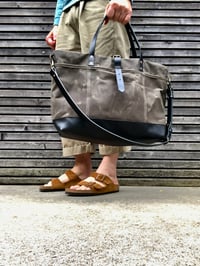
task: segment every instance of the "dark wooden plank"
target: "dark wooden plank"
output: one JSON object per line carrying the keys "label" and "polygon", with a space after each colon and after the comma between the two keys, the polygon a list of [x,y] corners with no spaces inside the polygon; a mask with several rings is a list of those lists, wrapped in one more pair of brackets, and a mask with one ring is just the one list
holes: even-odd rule
{"label": "dark wooden plank", "polygon": [[[58,141],[27,141],[29,140],[23,141],[18,140],[16,141],[12,140],[6,141],[0,141],[0,150],[32,150],[34,149],[39,150],[43,149],[48,150],[56,150],[60,151],[61,147],[61,144],[59,136],[57,140]],[[139,151],[152,150],[157,151],[155,150],[170,151],[175,151],[179,152],[186,151],[199,151],[200,149],[200,142],[172,142],[172,141],[166,145],[157,146],[151,147],[147,147],[133,146],[132,150],[133,152],[137,150]],[[127,154],[125,155],[121,155],[120,158],[125,159],[121,161],[123,167],[123,161],[128,160],[128,156]],[[175,167],[177,160],[172,162],[171,162]],[[133,165],[135,161],[135,160],[131,159],[129,163],[133,161]],[[189,167],[187,164],[187,162],[185,167]],[[66,161],[66,158],[63,158],[64,161]],[[158,160],[161,162],[162,158]],[[50,159],[46,158],[48,162],[48,160]],[[198,167],[198,162],[197,164],[197,169]],[[149,162],[147,161],[145,160],[145,162]],[[189,160],[188,164],[190,164]],[[140,162],[139,160],[138,165]]]}
{"label": "dark wooden plank", "polygon": [[39,57],[32,56],[34,57],[28,56],[23,56],[17,57],[13,56],[11,57],[7,56],[3,56],[1,59],[1,61],[4,66],[8,66],[13,67],[14,63],[16,65],[24,65],[28,66],[37,65],[42,66],[46,65],[48,68],[50,65],[50,61],[48,57],[46,56],[42,57],[42,55]]}
{"label": "dark wooden plank", "polygon": [[135,9],[134,16],[137,17],[152,17],[150,18],[159,17],[165,18],[167,17],[171,19],[172,18],[189,18],[193,17],[198,18],[200,17],[199,10],[193,10],[189,12],[187,9],[169,10],[168,9],[164,10],[154,9],[153,8],[148,10],[143,10]]}
{"label": "dark wooden plank", "polygon": [[[44,90],[39,89],[31,90],[33,89],[25,90],[19,89],[19,87],[15,90],[1,89],[0,97],[3,97],[4,99],[8,97],[8,98],[11,102],[13,97],[16,98],[50,98],[50,89]],[[0,101],[0,105],[2,104]],[[195,93],[194,95],[196,95]],[[16,84],[15,85],[16,87]],[[49,86],[50,88],[50,85]]]}
{"label": "dark wooden plank", "polygon": [[2,77],[4,81],[7,80],[20,81],[33,81],[34,79],[34,82],[49,81],[50,81],[50,77],[49,73],[43,72],[45,73],[19,73],[14,72],[10,73],[4,73]]}
{"label": "dark wooden plank", "polygon": [[37,16],[33,17],[33,16],[28,17],[16,16],[13,16],[9,17],[9,22],[8,19],[5,17],[0,17],[0,24],[4,25],[4,24],[8,25],[9,24],[25,25],[23,24],[31,25],[44,25],[42,24],[52,25],[52,16],[47,16],[40,19],[39,20]]}
{"label": "dark wooden plank", "polygon": [[9,8],[9,10],[12,9],[16,10],[17,9],[29,8],[30,9],[36,8],[39,9],[45,9],[45,10],[50,8],[54,9],[56,5],[56,1],[51,1],[52,0],[48,1],[1,1],[0,4],[0,8],[4,10],[4,9]]}
{"label": "dark wooden plank", "polygon": [[[3,25],[5,24],[1,25],[1,32],[7,32],[7,31],[15,33],[13,32],[39,32],[37,31],[42,32],[48,32],[51,25],[45,25],[47,24],[41,25],[32,25],[30,26],[25,24],[24,26],[24,24],[20,25],[16,26],[18,25]],[[29,16],[31,15],[30,13]]]}
{"label": "dark wooden plank", "polygon": [[[14,33],[15,39],[16,40],[22,40],[20,41],[28,40],[26,41],[31,40],[44,40],[45,34],[46,33],[40,32],[25,32],[27,33],[21,32],[16,32]],[[13,42],[13,33],[11,32],[1,32],[0,39],[1,40],[12,40]],[[52,26],[50,26],[49,29],[50,30]],[[38,21],[40,21],[39,18]]]}
{"label": "dark wooden plank", "polygon": [[31,89],[39,89],[37,90],[43,89],[44,91],[49,90],[50,90],[50,80],[46,81],[38,82],[32,82],[32,80],[24,82],[25,81],[18,80],[20,81],[15,81],[11,80],[3,81],[0,79],[0,88],[3,89],[8,89],[14,93],[15,93],[16,90],[20,92],[18,93],[26,93],[25,90],[27,90],[27,92]]}
{"label": "dark wooden plank", "polygon": [[0,49],[0,56],[24,56],[36,56],[41,57],[39,56],[44,56],[48,57],[50,54],[50,49],[48,47],[44,47],[43,49],[39,47],[40,48],[33,48],[35,49],[30,48],[22,49],[24,48],[18,49],[20,48],[10,48]]}
{"label": "dark wooden plank", "polygon": [[3,123],[14,123],[12,122],[19,123],[25,123],[29,122],[34,123],[47,123],[51,122],[51,118],[50,115],[27,115],[24,113],[21,115],[14,115],[16,116],[11,115],[7,115],[5,116],[1,115],[0,118],[0,122]]}
{"label": "dark wooden plank", "polygon": [[[191,161],[189,162],[185,160],[175,160],[177,161],[171,160],[145,160],[139,159],[141,160],[124,160],[123,162],[119,160],[118,166],[118,170],[126,168],[141,169],[148,169],[148,170],[152,168],[169,169],[176,167],[176,169],[200,169],[200,162],[196,160],[197,161]],[[73,165],[73,160],[68,159],[66,163],[66,159],[60,159],[56,158],[52,159],[51,158],[47,160],[43,159],[34,159],[34,158],[27,160],[15,158],[16,159],[12,160],[0,159],[0,163],[1,167],[6,168],[15,167],[24,168],[28,167],[35,168],[65,168],[72,167]],[[98,161],[94,161],[94,167],[98,167],[99,159]]]}
{"label": "dark wooden plank", "polygon": [[199,6],[199,1],[192,1],[192,4],[191,1],[150,1],[144,1],[140,0],[142,1],[134,1],[133,6],[134,9],[139,10],[143,10],[141,11],[148,10],[174,10],[189,10],[191,13],[191,11],[200,9]]}
{"label": "dark wooden plank", "polygon": [[[191,176],[191,172],[194,179],[195,178],[199,178],[200,172],[200,170],[184,170],[186,169],[181,170],[177,170],[169,171],[168,169],[164,170],[164,169],[160,170],[154,169],[156,170],[148,169],[143,170],[139,169],[138,171],[137,169],[129,170],[131,169],[124,171],[119,170],[118,173],[119,176],[128,177],[130,176],[140,178],[181,178],[188,178],[188,179],[192,178]],[[0,171],[0,176],[8,177],[12,176],[13,177],[21,176],[28,177],[36,176],[37,177],[48,177],[46,176],[54,177],[61,173],[66,169],[58,169],[52,168],[50,172],[48,169],[43,168],[36,169],[38,168],[27,168],[29,169],[21,168],[1,168]],[[151,174],[149,176],[149,170]]]}
{"label": "dark wooden plank", "polygon": [[[187,150],[179,152],[179,151],[174,150],[166,152],[167,151],[151,150],[134,150],[134,146],[133,148],[134,153],[132,151],[127,154],[127,157],[131,160],[145,160],[143,159],[150,160],[160,160],[162,157],[162,160],[196,160],[200,160],[200,152],[198,151],[187,151]],[[39,158],[47,159],[54,158],[59,158],[62,156],[62,152],[59,150],[53,151],[55,150],[26,150],[20,149],[22,150],[15,150],[14,152],[11,150],[2,150],[0,156],[0,158],[20,159],[24,158],[28,159]],[[46,140],[45,138],[41,139],[37,138],[34,139],[38,141],[40,140],[44,142],[45,141],[55,141],[55,137],[54,140],[52,136],[53,135],[56,137],[56,134],[51,134],[46,134]],[[32,142],[32,138],[22,139],[24,138],[22,138],[18,140],[25,141],[29,140]],[[57,136],[57,140],[59,140],[59,136]],[[35,135],[37,134],[32,134]]]}

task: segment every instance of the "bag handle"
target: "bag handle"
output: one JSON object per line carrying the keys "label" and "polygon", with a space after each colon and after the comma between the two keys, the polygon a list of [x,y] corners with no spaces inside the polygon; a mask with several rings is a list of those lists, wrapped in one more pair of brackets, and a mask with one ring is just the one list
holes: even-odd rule
{"label": "bag handle", "polygon": [[159,142],[150,144],[150,143],[141,142],[135,141],[129,139],[116,134],[104,128],[95,122],[80,109],[71,96],[68,91],[65,87],[58,74],[54,65],[52,65],[51,68],[50,73],[51,75],[54,79],[61,92],[67,101],[76,113],[77,115],[83,119],[87,120],[87,122],[104,132],[107,133],[116,138],[116,136],[119,140],[126,141],[130,145],[151,146],[157,146],[163,144],[167,144],[169,141],[171,137],[172,129],[172,95],[172,89],[169,82],[168,91],[168,110],[167,129],[166,140],[164,141]]}
{"label": "bag handle", "polygon": [[[137,57],[137,54],[134,43],[135,42],[139,51],[139,58],[140,63],[139,70],[142,71],[143,71],[143,57],[142,50],[136,35],[131,26],[128,22],[125,26],[128,36],[131,48],[132,53],[132,57]],[[90,66],[94,66],[95,64],[95,51],[97,39],[100,31],[103,25],[107,18],[107,16],[104,16],[103,20],[100,23],[94,35],[90,44],[89,52],[89,56],[88,65]]]}

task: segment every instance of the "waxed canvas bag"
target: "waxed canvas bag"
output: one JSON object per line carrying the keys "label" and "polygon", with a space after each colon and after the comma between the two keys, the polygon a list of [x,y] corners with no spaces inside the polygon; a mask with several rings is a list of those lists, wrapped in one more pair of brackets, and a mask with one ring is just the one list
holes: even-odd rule
{"label": "waxed canvas bag", "polygon": [[128,23],[126,27],[133,53],[135,56],[135,46],[137,46],[138,57],[134,58],[124,59],[119,56],[109,57],[104,57],[95,55],[95,47],[98,34],[103,24],[104,19],[97,29],[92,40],[88,54],[84,54],[77,52],[56,50],[51,55],[51,64],[52,88],[51,92],[52,106],[52,117],[54,125],[62,137],[115,146],[135,145],[156,145],[167,143],[170,139],[172,128],[172,89],[170,85],[170,76],[166,66],[146,60],[143,57],[140,45],[134,32]]}

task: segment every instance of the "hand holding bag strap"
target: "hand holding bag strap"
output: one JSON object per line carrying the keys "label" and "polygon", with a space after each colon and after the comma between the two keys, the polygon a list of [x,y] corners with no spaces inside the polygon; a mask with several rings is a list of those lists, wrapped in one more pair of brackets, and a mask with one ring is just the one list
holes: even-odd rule
{"label": "hand holding bag strap", "polygon": [[[134,43],[134,40],[136,44],[139,51],[140,65],[140,69],[142,72],[143,68],[143,57],[141,48],[136,36],[136,35],[132,29],[132,28],[129,23],[125,25],[125,26],[128,36],[131,48],[132,56],[133,57],[137,57],[137,54]],[[107,18],[107,16],[105,16],[99,25],[96,31],[90,44],[89,53],[89,58],[88,65],[90,66],[94,66],[95,62],[95,51],[97,38],[100,31],[103,25]]]}
{"label": "hand holding bag strap", "polygon": [[[142,71],[143,71],[143,60],[142,51],[139,43],[135,34],[132,30],[130,25],[128,23],[125,27],[126,29],[130,44],[131,47],[132,57],[134,56],[137,57],[137,54],[134,43],[134,40],[136,44],[139,51],[139,59],[140,57],[139,64],[139,70]],[[97,39],[99,33],[103,25],[107,18],[107,16],[104,16],[103,20],[101,22],[97,28],[97,29],[94,35],[90,44],[89,53],[88,66],[95,66],[95,51]],[[124,81],[123,78],[121,66],[121,57],[119,56],[114,56],[113,59],[115,71],[116,80],[117,84],[118,91],[123,92],[125,91]]]}

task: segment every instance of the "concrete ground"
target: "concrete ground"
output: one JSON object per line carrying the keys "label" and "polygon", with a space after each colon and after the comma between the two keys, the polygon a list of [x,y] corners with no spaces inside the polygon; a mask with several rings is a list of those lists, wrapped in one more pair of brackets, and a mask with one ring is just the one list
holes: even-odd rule
{"label": "concrete ground", "polygon": [[64,192],[44,193],[39,192],[38,186],[12,186],[2,185],[0,189],[0,266],[12,266],[16,265],[31,266],[108,266],[173,266],[200,266],[200,187],[170,187],[121,187],[121,191],[117,193],[93,197],[71,197],[64,194]]}

